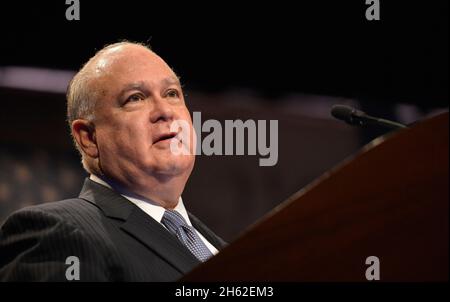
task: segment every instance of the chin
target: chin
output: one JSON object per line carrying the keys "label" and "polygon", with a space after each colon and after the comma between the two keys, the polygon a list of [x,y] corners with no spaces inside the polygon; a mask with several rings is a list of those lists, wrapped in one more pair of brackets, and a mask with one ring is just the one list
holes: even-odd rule
{"label": "chin", "polygon": [[160,161],[148,169],[152,172],[160,175],[171,176],[175,176],[180,175],[187,172],[190,174],[191,171],[193,167],[193,161],[181,160],[175,160],[177,161],[165,159]]}

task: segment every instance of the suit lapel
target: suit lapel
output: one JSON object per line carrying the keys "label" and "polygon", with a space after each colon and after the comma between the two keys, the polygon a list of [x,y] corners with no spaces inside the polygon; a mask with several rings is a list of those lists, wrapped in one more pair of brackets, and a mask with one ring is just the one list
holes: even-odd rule
{"label": "suit lapel", "polygon": [[205,225],[196,217],[190,213],[188,213],[190,219],[192,224],[196,230],[197,230],[214,246],[217,250],[221,250],[222,249],[227,245],[225,241],[216,235]]}
{"label": "suit lapel", "polygon": [[120,228],[143,243],[183,273],[187,273],[200,263],[189,251],[185,246],[180,243],[178,239],[169,233],[163,226],[137,207],[136,207],[127,220]]}
{"label": "suit lapel", "polygon": [[153,251],[181,272],[186,273],[191,270],[200,263],[179,240],[170,233],[159,223],[140,209],[127,199],[112,190],[89,179],[86,179],[82,190],[79,197],[99,207],[106,217],[125,221],[119,228],[130,236],[144,244],[145,246]]}

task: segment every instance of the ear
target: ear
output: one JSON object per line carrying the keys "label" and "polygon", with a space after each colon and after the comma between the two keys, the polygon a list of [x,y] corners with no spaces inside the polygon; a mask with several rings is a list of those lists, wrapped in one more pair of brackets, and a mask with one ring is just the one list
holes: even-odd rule
{"label": "ear", "polygon": [[90,122],[86,120],[82,119],[78,119],[73,121],[71,126],[72,134],[79,146],[89,157],[94,158],[98,158],[98,149],[96,139],[95,129],[94,125]]}

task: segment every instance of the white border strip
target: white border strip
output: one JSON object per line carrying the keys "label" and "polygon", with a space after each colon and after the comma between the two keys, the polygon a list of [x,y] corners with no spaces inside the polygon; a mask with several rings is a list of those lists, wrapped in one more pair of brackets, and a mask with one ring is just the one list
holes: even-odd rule
{"label": "white border strip", "polygon": [[20,89],[57,93],[66,93],[67,86],[75,74],[75,71],[56,70],[40,68],[8,66],[10,67],[0,67],[0,87]]}

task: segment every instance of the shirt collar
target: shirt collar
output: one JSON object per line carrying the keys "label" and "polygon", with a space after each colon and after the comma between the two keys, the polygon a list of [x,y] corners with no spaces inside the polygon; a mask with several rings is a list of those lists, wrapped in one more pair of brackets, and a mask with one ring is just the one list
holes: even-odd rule
{"label": "shirt collar", "polygon": [[[128,196],[126,194],[118,193],[122,196],[133,203],[150,216],[157,221],[161,223],[161,221],[165,211],[165,208],[150,200],[145,200],[140,198]],[[177,204],[174,210],[180,213],[186,221],[189,226],[192,226],[186,209],[182,200],[181,196],[180,196]],[[112,186],[103,179],[91,173],[90,179],[95,182],[111,189],[117,192]]]}

